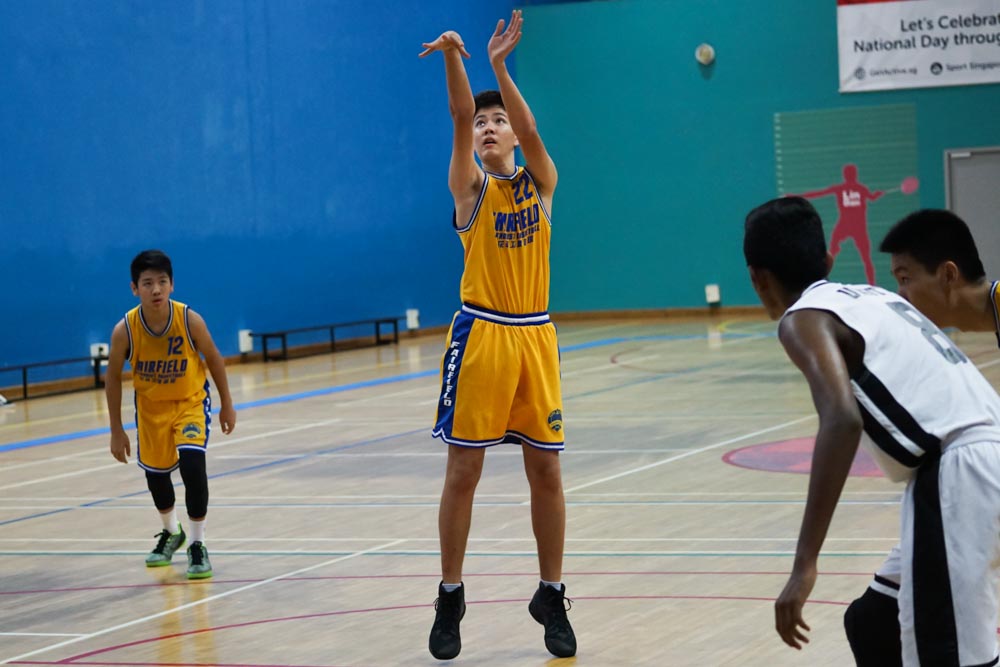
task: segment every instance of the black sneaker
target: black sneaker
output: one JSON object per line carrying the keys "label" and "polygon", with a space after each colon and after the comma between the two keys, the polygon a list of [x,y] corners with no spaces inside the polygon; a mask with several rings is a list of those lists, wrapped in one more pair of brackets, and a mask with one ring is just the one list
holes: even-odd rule
{"label": "black sneaker", "polygon": [[443,583],[439,585],[438,598],[435,602],[436,615],[429,639],[429,649],[434,658],[441,660],[449,660],[455,658],[461,652],[461,644],[459,624],[464,616],[466,609],[464,597],[464,584],[451,593],[444,591]]}
{"label": "black sneaker", "polygon": [[575,635],[567,617],[566,611],[572,606],[572,601],[565,597],[565,586],[561,585],[561,590],[557,590],[545,584],[540,584],[529,605],[529,612],[534,619],[545,627],[545,646],[549,652],[558,657],[570,657],[576,655],[577,645]]}
{"label": "black sneaker", "polygon": [[173,555],[185,542],[186,536],[179,523],[177,533],[171,533],[167,530],[162,531],[156,535],[157,539],[157,543],[151,552],[146,557],[145,562],[147,567],[159,567],[169,565]]}

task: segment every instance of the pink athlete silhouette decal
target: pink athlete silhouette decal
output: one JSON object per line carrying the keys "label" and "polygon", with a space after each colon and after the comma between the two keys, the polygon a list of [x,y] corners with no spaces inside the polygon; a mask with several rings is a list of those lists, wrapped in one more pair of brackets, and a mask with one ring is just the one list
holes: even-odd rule
{"label": "pink athlete silhouette decal", "polygon": [[844,181],[821,190],[812,191],[797,195],[806,198],[817,198],[830,195],[837,196],[838,218],[831,235],[829,250],[832,255],[836,257],[844,240],[849,238],[853,240],[863,262],[868,283],[875,285],[875,270],[871,259],[870,242],[867,226],[867,202],[876,200],[888,193],[901,192],[906,195],[916,192],[919,186],[918,178],[912,176],[904,178],[900,186],[886,190],[871,191],[857,180],[857,167],[853,164],[845,164],[843,168]]}

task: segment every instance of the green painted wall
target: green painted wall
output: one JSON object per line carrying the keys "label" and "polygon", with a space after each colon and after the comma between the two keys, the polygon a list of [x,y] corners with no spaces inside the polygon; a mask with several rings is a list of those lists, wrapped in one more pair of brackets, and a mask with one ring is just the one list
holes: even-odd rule
{"label": "green painted wall", "polygon": [[[774,137],[775,113],[911,104],[915,111],[919,196],[908,201],[914,206],[944,206],[943,151],[947,148],[1000,144],[1000,84],[843,95],[838,92],[835,1],[771,0],[617,0],[526,7],[524,36],[516,52],[519,84],[536,115],[543,138],[561,171],[554,204],[552,310],[556,312],[703,306],[705,283],[721,284],[723,305],[756,304],[742,258],[742,221],[748,209],[778,194]],[[708,70],[697,64],[692,54],[700,42],[712,43],[718,59]],[[869,215],[879,216],[878,206],[893,203],[893,214],[906,211],[899,197],[870,204]],[[837,278],[864,281],[859,261],[853,269]],[[830,205],[816,200],[823,213]]]}

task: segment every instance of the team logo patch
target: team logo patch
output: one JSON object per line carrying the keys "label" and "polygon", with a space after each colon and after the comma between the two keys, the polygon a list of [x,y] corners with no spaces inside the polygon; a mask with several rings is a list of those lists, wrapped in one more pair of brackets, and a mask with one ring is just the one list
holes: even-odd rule
{"label": "team logo patch", "polygon": [[561,431],[563,424],[561,410],[558,409],[551,412],[548,416],[547,421],[549,426],[553,431],[557,432]]}
{"label": "team logo patch", "polygon": [[197,424],[193,423],[189,423],[183,427],[182,434],[187,438],[192,439],[196,438],[200,436],[202,432],[200,428]]}

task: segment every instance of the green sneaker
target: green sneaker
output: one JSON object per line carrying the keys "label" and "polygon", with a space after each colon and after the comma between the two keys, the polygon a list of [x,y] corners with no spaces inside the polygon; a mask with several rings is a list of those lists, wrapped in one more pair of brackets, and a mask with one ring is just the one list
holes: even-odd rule
{"label": "green sneaker", "polygon": [[169,565],[175,551],[184,545],[186,536],[179,523],[178,525],[178,532],[172,534],[165,529],[156,535],[157,539],[157,543],[153,550],[146,557],[145,562],[147,567],[159,567]]}
{"label": "green sneaker", "polygon": [[188,566],[187,573],[187,579],[203,579],[212,577],[212,567],[208,555],[207,549],[201,541],[194,541],[187,549]]}

